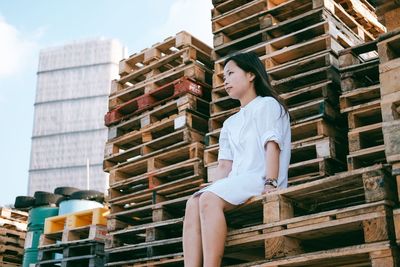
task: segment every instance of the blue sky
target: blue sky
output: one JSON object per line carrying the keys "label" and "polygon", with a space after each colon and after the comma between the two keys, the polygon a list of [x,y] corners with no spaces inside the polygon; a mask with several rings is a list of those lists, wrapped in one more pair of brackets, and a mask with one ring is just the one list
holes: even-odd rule
{"label": "blue sky", "polygon": [[33,108],[36,86],[36,78],[39,50],[51,46],[57,46],[70,41],[103,36],[109,38],[119,39],[128,49],[128,54],[135,53],[180,31],[185,30],[212,46],[211,23],[211,0],[148,0],[144,1],[134,0],[87,0],[83,1],[71,0],[13,0],[15,1],[0,1],[0,146],[1,150],[0,157],[1,172],[0,177],[0,206],[13,203],[16,195],[26,195],[27,187],[33,117]]}

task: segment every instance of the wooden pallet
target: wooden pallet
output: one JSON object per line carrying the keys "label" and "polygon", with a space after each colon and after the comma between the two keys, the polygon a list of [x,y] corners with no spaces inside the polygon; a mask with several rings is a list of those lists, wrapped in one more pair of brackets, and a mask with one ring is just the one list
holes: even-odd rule
{"label": "wooden pallet", "polygon": [[365,3],[361,3],[361,1],[351,0],[335,0],[336,3],[340,4],[346,11],[349,14],[367,31],[376,38],[381,34],[386,32],[386,28],[379,22],[375,13],[375,9],[366,1],[362,1]]}
{"label": "wooden pallet", "polygon": [[110,197],[109,202],[111,205],[111,213],[119,211],[132,209],[152,204],[157,204],[171,199],[178,198],[189,195],[198,190],[200,185],[204,183],[206,179],[205,171],[201,162],[197,159],[192,159],[148,173],[119,181],[110,185]]}
{"label": "wooden pallet", "polygon": [[372,34],[367,30],[355,19],[341,6],[334,1],[330,0],[328,1],[320,1],[322,2],[326,2],[325,7],[333,14],[338,18],[349,28],[356,34],[366,42],[370,41],[374,39],[375,39],[374,35]]}
{"label": "wooden pallet", "polygon": [[182,217],[184,214],[185,204],[189,196],[182,197],[166,201],[137,208],[130,209],[112,213],[108,217],[107,224],[107,228],[109,232],[111,232],[122,229],[126,228],[128,226],[136,226],[141,225],[152,222],[156,222]]}
{"label": "wooden pallet", "polygon": [[368,61],[350,66],[341,68],[341,87],[343,92],[348,92],[360,88],[365,87],[372,86],[379,83],[379,59],[376,57]]}
{"label": "wooden pallet", "polygon": [[340,114],[337,109],[330,104],[331,103],[324,99],[315,100],[307,103],[289,108],[289,112],[291,117],[291,124],[293,125],[307,121],[313,120],[319,118],[325,118],[332,121],[339,121],[337,122],[343,121]]}
{"label": "wooden pallet", "polygon": [[183,118],[181,117],[190,117],[189,126],[200,131],[204,132],[206,128],[203,121],[208,119],[209,109],[209,103],[193,95],[188,94],[175,100],[172,100],[162,104],[138,116],[135,116],[125,121],[121,121],[119,124],[109,127],[108,139],[111,140],[129,133],[142,130],[142,129],[158,123],[162,124],[164,120],[176,119],[178,124]]}
{"label": "wooden pallet", "polygon": [[236,265],[228,265],[231,267],[238,267],[261,266],[265,267],[286,266],[304,266],[317,267],[322,266],[326,267],[347,266],[384,266],[393,267],[398,266],[399,262],[398,257],[399,253],[398,248],[394,246],[388,241],[384,241],[382,242],[377,242],[369,244],[348,246],[341,248],[325,250],[320,252],[314,252],[304,253],[300,255],[272,261],[270,260],[265,260],[259,261]]}
{"label": "wooden pallet", "polygon": [[161,105],[166,102],[183,96],[189,93],[202,98],[206,100],[210,98],[207,87],[203,86],[196,82],[185,77],[167,84],[148,93],[122,103],[118,105],[110,105],[110,111],[105,116],[105,124],[108,126],[115,124],[123,120],[142,113],[156,106]]}
{"label": "wooden pallet", "polygon": [[348,170],[352,170],[361,168],[381,163],[386,163],[385,150],[385,145],[378,145],[376,146],[367,148],[356,151],[347,156],[347,162]]}
{"label": "wooden pallet", "polygon": [[190,112],[184,111],[179,114],[175,114],[159,121],[152,123],[147,127],[132,131],[113,138],[107,141],[105,149],[105,156],[109,156],[115,153],[119,150],[126,150],[132,147],[145,144],[172,133],[177,130],[184,129],[193,129],[200,134],[205,134],[208,130],[207,119]]}
{"label": "wooden pallet", "polygon": [[184,76],[171,81],[167,80],[161,80],[160,83],[149,83],[155,87],[147,88],[149,85],[139,86],[133,85],[129,87],[122,89],[117,80],[113,80],[111,87],[112,87],[109,99],[109,110],[115,109],[122,104],[129,102],[132,105],[139,106],[137,105],[145,106],[146,103],[151,104],[151,100],[147,98],[161,99],[171,97],[175,93],[183,92],[187,91],[200,96],[206,100],[210,100],[210,86],[195,79]]}
{"label": "wooden pallet", "polygon": [[[194,114],[186,112],[182,112],[179,116],[172,116],[163,120],[153,123],[150,126],[140,130],[136,130],[110,140],[106,143],[105,150],[105,158],[123,152],[127,152],[133,148],[147,150],[155,150],[159,149],[157,146],[157,140],[164,140],[164,147],[166,140],[165,139],[176,131],[187,130],[185,131],[193,132],[193,135],[200,136],[204,135],[207,130],[207,120]],[[202,140],[199,136],[199,142]]]}
{"label": "wooden pallet", "polygon": [[126,59],[120,61],[119,73],[122,77],[134,74],[139,71],[143,71],[145,69],[157,68],[164,64],[166,69],[168,65],[173,66],[175,61],[183,61],[183,63],[190,60],[197,60],[206,65],[211,66],[210,62],[211,48],[201,41],[182,30],[173,37],[168,37],[161,43],[156,43],[150,48],[145,49],[138,53],[133,54]]}
{"label": "wooden pallet", "polygon": [[284,79],[271,81],[271,84],[276,91],[281,92],[288,92],[294,89],[300,90],[313,85],[324,82],[328,81],[332,81],[337,84],[340,84],[340,79],[338,71],[335,67],[331,66],[326,66],[295,75]]}
{"label": "wooden pallet", "polygon": [[24,247],[26,232],[18,231],[4,228],[0,228],[0,244],[9,245],[13,245],[19,247]]}
{"label": "wooden pallet", "polygon": [[307,141],[293,142],[291,150],[291,159],[288,172],[289,180],[289,184],[296,184],[310,181],[332,175],[336,172],[344,170],[345,155],[347,154],[346,147],[340,139],[335,139],[331,137],[326,137],[321,139]]}
{"label": "wooden pallet", "polygon": [[[213,34],[220,32],[225,27],[236,23],[267,9],[266,0],[255,0],[244,4],[238,5],[234,8],[230,7],[230,10],[221,14],[212,17],[212,28]],[[253,27],[258,28],[258,21],[256,18],[253,23],[247,23],[247,27],[239,29],[241,31],[249,31]],[[239,31],[235,30],[235,34]]]}
{"label": "wooden pallet", "polygon": [[328,81],[316,84],[290,92],[281,94],[280,95],[287,107],[291,107],[291,108],[304,105],[313,101],[323,99],[330,103],[333,106],[337,106],[339,99],[339,89],[337,85],[331,81]]}
{"label": "wooden pallet", "polygon": [[350,130],[369,125],[382,122],[381,100],[377,99],[372,101],[354,106],[346,109],[348,118],[348,127]]}
{"label": "wooden pallet", "polygon": [[52,247],[56,244],[71,244],[73,245],[80,242],[91,242],[89,241],[103,242],[104,244],[106,238],[107,230],[105,225],[97,225],[93,224],[91,225],[87,225],[78,227],[70,228],[65,228],[61,231],[54,232],[47,234],[43,234],[40,236],[39,245],[40,248]]}
{"label": "wooden pallet", "polygon": [[[175,68],[180,67],[196,62],[200,62],[206,66],[212,69],[212,64],[208,55],[203,54],[202,52],[193,47],[188,47],[181,50],[173,51],[171,55],[168,55],[161,58],[146,66],[142,66],[142,63],[139,68],[132,68],[131,66],[127,66],[125,62],[121,61],[125,68],[124,73],[129,73],[121,78],[120,80],[116,80],[117,84],[116,91],[127,89],[131,83],[134,84],[144,82],[149,79],[155,76],[160,75],[171,70]],[[146,87],[147,90],[151,89],[151,87]],[[111,93],[115,93],[114,89]],[[128,81],[130,84],[127,84]]]}
{"label": "wooden pallet", "polygon": [[359,88],[352,91],[346,92],[341,95],[339,101],[340,99],[340,109],[341,113],[346,113],[352,111],[356,107],[360,105],[366,104],[373,101],[381,99],[380,98],[380,86],[381,85],[377,84],[371,86]]}
{"label": "wooden pallet", "polygon": [[204,145],[200,143],[196,142],[197,143],[189,144],[184,146],[180,146],[174,149],[167,151],[160,151],[160,153],[151,157],[145,158],[139,161],[131,163],[129,162],[126,163],[111,169],[109,169],[110,173],[110,181],[113,183],[119,180],[123,180],[161,169],[165,167],[180,163],[190,159],[202,159],[203,155]]}
{"label": "wooden pallet", "polygon": [[95,242],[91,241],[83,241],[78,243],[70,244],[57,244],[43,248],[40,248],[38,254],[38,260],[37,266],[43,267],[52,266],[60,266],[64,267],[83,266],[91,267],[104,266],[104,243]]}
{"label": "wooden pallet", "polygon": [[6,208],[4,207],[0,207],[0,217],[3,218],[12,220],[24,223],[25,222],[27,222],[28,218],[28,213],[26,212],[21,211],[13,209]]}
{"label": "wooden pallet", "polygon": [[0,216],[0,227],[3,228],[15,230],[22,231],[26,231],[27,229],[27,222],[23,222],[15,221],[14,219],[10,219],[2,218]]}
{"label": "wooden pallet", "polygon": [[161,136],[154,140],[151,140],[145,143],[136,145],[131,143],[125,143],[120,145],[127,146],[126,150],[115,144],[110,144],[111,148],[106,150],[106,153],[104,161],[104,166],[109,167],[119,164],[123,164],[129,162],[134,162],[141,159],[154,156],[161,152],[165,152],[194,142],[204,142],[204,134],[203,134],[193,129],[187,127],[171,132],[166,131],[165,135]]}
{"label": "wooden pallet", "polygon": [[22,256],[24,252],[24,248],[23,247],[19,247],[12,245],[10,245],[0,244],[0,254],[5,255],[15,255]]}
{"label": "wooden pallet", "polygon": [[348,132],[349,148],[350,155],[351,155],[360,150],[369,148],[377,146],[382,146],[384,143],[382,128],[382,123],[378,122],[378,123],[373,124],[362,127],[355,128]]}
{"label": "wooden pallet", "polygon": [[325,137],[331,137],[337,140],[343,140],[345,136],[343,129],[339,127],[334,123],[330,122],[323,118],[319,118],[312,120],[308,121],[291,126],[291,143],[302,143],[315,140],[319,140]]}
{"label": "wooden pallet", "polygon": [[[385,164],[376,164],[376,165],[355,170],[342,172],[329,177],[307,183],[292,186],[286,189],[282,189],[275,193],[265,195],[266,205],[263,209],[266,215],[267,222],[275,222],[293,217],[293,214],[306,214],[315,213],[367,203],[370,203],[383,200],[396,201],[397,196],[394,187],[395,180],[391,173],[390,165]],[[268,209],[276,209],[273,213]]]}
{"label": "wooden pallet", "polygon": [[400,58],[399,49],[400,51],[400,34],[399,30],[395,30],[397,31],[390,32],[386,34],[381,36],[378,41],[378,51],[381,63],[384,63],[395,60],[399,58]]}
{"label": "wooden pallet", "polygon": [[108,213],[108,208],[104,207],[105,208],[97,208],[80,211],[68,214],[55,216],[46,218],[44,228],[44,234],[60,233],[65,229],[72,229],[81,227],[85,226],[96,225],[106,225],[106,217],[105,217]]}
{"label": "wooden pallet", "polygon": [[236,9],[239,7],[244,5],[254,0],[235,0],[223,1],[225,0],[220,1],[216,1],[214,0],[213,3],[214,7],[211,12],[212,12],[212,18],[216,17],[223,14]]}
{"label": "wooden pallet", "polygon": [[189,64],[183,64],[170,69],[158,74],[150,75],[146,80],[133,82],[128,79],[129,77],[124,77],[111,83],[111,96],[114,98],[126,98],[130,97],[133,98],[149,92],[176,80],[183,77],[187,77],[194,80],[204,84],[210,85],[212,80],[212,73],[214,72],[197,61]]}
{"label": "wooden pallet", "polygon": [[[226,243],[227,248],[239,244],[247,244],[248,245],[265,242],[265,258],[271,261],[291,258],[294,256],[300,256],[304,253],[314,252],[354,245],[361,245],[383,241],[393,241],[395,237],[392,215],[392,203],[385,201],[358,205],[351,207],[310,214],[308,215],[290,217],[279,221],[270,221],[260,225],[253,227],[244,228],[233,232],[228,237]],[[342,235],[346,235],[349,238],[344,239]],[[265,208],[269,211],[268,204]]]}

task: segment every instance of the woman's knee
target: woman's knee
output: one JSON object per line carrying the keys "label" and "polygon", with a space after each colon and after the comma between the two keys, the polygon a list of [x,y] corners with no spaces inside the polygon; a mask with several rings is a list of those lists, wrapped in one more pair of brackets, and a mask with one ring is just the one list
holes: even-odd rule
{"label": "woman's knee", "polygon": [[210,192],[205,192],[200,196],[199,201],[199,208],[200,214],[206,212],[211,208],[217,208],[220,206],[220,202],[217,196],[214,194]]}
{"label": "woman's knee", "polygon": [[185,210],[185,217],[188,216],[190,216],[192,214],[198,214],[199,210],[199,198],[197,195],[196,197],[192,196],[187,200]]}

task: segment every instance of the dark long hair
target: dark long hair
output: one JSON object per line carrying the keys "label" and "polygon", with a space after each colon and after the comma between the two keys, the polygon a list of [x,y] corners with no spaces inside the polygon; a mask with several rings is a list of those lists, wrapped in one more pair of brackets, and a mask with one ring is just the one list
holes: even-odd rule
{"label": "dark long hair", "polygon": [[[231,55],[226,59],[224,63],[224,67],[230,61],[234,61],[237,65],[240,68],[244,71],[253,73],[255,75],[254,84],[255,90],[257,96],[269,96],[274,98],[280,103],[284,110],[288,114],[290,119],[290,115],[288,109],[285,104],[277,93],[272,87],[269,80],[268,75],[263,64],[260,60],[258,56],[255,52],[248,52],[244,53],[236,52]],[[282,114],[282,108],[281,110],[281,116]]]}

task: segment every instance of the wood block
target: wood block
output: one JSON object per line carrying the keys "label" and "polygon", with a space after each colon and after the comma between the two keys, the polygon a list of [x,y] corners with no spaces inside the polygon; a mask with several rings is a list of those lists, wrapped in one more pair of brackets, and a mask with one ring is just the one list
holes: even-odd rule
{"label": "wood block", "polygon": [[391,94],[400,91],[400,59],[396,59],[379,65],[381,89],[381,95],[383,96]]}
{"label": "wood block", "polygon": [[276,237],[274,238],[269,238],[265,240],[265,258],[270,259],[284,257],[294,255],[296,255],[303,252],[300,245],[300,241],[294,238],[288,237]]}
{"label": "wood block", "polygon": [[293,206],[292,202],[288,199],[278,194],[266,194],[265,197],[263,206],[264,212],[264,223],[268,223],[277,222],[285,219],[292,218],[294,215],[293,210]]}
{"label": "wood block", "polygon": [[385,146],[385,152],[387,160],[387,161],[391,163],[400,162],[400,140],[399,136],[400,130],[400,120],[396,120],[398,121],[384,122],[382,128]]}

